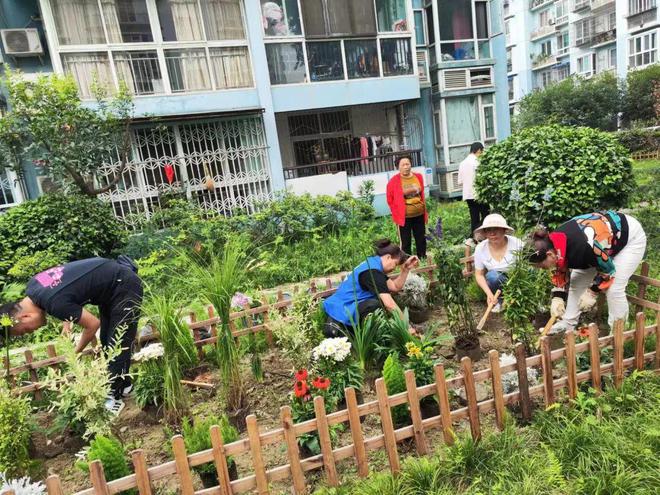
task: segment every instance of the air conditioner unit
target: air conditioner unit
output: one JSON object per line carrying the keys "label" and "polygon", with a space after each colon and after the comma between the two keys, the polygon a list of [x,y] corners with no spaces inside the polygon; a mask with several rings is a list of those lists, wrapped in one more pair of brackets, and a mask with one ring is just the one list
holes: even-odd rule
{"label": "air conditioner unit", "polygon": [[19,57],[42,55],[44,53],[38,30],[34,28],[27,28],[25,29],[6,29],[0,30],[4,49],[4,52],[8,55]]}
{"label": "air conditioner unit", "polygon": [[548,21],[548,25],[552,25],[551,26],[555,24],[555,20],[554,18],[550,18]]}

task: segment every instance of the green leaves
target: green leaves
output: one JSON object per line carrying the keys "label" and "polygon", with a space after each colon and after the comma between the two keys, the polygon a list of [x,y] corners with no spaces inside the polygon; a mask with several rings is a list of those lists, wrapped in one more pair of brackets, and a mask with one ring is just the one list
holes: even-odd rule
{"label": "green leaves", "polygon": [[16,476],[25,474],[30,464],[30,458],[28,450],[31,432],[31,406],[28,398],[12,394],[3,379],[0,383],[0,472],[4,472],[8,476]]}

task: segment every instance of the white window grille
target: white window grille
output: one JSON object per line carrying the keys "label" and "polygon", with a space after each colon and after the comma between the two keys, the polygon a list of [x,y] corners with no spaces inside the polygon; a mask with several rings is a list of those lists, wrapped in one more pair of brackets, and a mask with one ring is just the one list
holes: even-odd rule
{"label": "white window grille", "polygon": [[[117,216],[134,228],[150,217],[155,208],[161,206],[161,197],[165,194],[178,194],[198,204],[205,210],[230,215],[240,211],[255,212],[260,203],[272,198],[271,183],[266,141],[261,116],[248,116],[247,117],[188,123],[173,123],[151,127],[135,128],[133,136],[133,159],[123,173],[121,181],[107,193],[100,195],[101,199],[111,202]],[[100,185],[106,184],[118,169],[119,163],[108,163],[101,170],[99,177]]]}
{"label": "white window grille", "polygon": [[7,209],[22,202],[23,200],[22,182],[16,175],[14,172],[8,169],[0,170],[0,211]]}
{"label": "white window grille", "polygon": [[656,0],[629,0],[629,15],[636,15],[647,11],[656,8]]}
{"label": "white window grille", "polygon": [[629,68],[640,68],[655,63],[657,59],[657,31],[653,31],[629,38]]}

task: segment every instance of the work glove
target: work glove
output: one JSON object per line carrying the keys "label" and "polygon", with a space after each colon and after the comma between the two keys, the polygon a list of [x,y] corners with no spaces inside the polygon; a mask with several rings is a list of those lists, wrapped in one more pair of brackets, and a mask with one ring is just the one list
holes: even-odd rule
{"label": "work glove", "polygon": [[597,301],[597,294],[591,290],[587,289],[581,297],[578,303],[578,309],[582,312],[586,312],[591,310],[595,305]]}
{"label": "work glove", "polygon": [[574,328],[573,326],[562,320],[557,322],[552,326],[548,332],[548,335],[553,335],[566,333],[569,330],[573,330]]}
{"label": "work glove", "polygon": [[564,315],[566,310],[565,303],[563,299],[559,297],[553,297],[551,303],[550,309],[551,317],[558,318],[562,318]]}

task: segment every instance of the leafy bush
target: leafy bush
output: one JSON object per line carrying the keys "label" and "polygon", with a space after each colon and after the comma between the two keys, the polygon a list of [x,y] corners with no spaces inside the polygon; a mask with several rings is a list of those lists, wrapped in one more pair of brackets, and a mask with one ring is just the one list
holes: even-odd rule
{"label": "leafy bush", "polygon": [[[30,255],[36,256],[33,262],[42,261],[46,253],[62,255],[66,252],[68,260],[109,255],[122,244],[124,235],[121,225],[114,215],[110,205],[99,200],[78,195],[48,194],[34,200],[30,200],[10,209],[0,217],[0,266],[8,269],[23,257]],[[28,262],[24,261],[22,267]]]}
{"label": "leafy bush", "polygon": [[629,151],[632,153],[640,151],[654,151],[660,149],[660,129],[653,129],[636,128],[617,132],[615,136],[619,142],[621,144]]}
{"label": "leafy bush", "polygon": [[[386,385],[388,395],[397,394],[406,390],[404,369],[399,358],[399,354],[392,353],[388,355],[383,366],[382,376]],[[392,417],[395,425],[401,425],[406,423],[409,419],[408,406],[404,404],[392,408]]]}
{"label": "leafy bush", "polygon": [[512,221],[516,227],[533,226],[542,214],[544,222],[552,227],[582,213],[624,206],[633,188],[632,163],[626,151],[611,135],[593,129],[546,126],[527,129],[489,148],[481,158],[475,185],[480,199]]}
{"label": "leafy bush", "polygon": [[655,87],[660,81],[660,64],[657,63],[643,69],[629,71],[626,78],[626,85],[627,87],[623,104],[624,119],[628,123],[642,123],[645,125],[657,125],[658,119],[656,112],[657,97],[654,93]]}
{"label": "leafy bush", "polygon": [[26,281],[36,274],[51,267],[64,263],[70,259],[73,248],[65,243],[57,243],[48,250],[38,251],[30,253],[27,248],[23,247],[18,249],[15,255],[15,264],[8,270],[8,275],[13,279],[21,281]]}
{"label": "leafy bush", "polygon": [[32,413],[29,398],[13,395],[3,381],[0,385],[0,473],[4,472],[8,476],[17,476],[25,473],[31,464],[28,450],[31,432],[31,423],[30,418]]}
{"label": "leafy bush", "polygon": [[139,363],[137,374],[134,384],[134,394],[136,402],[140,408],[144,408],[148,405],[153,405],[157,406],[163,403],[165,392],[165,365],[162,358],[164,354],[164,346],[159,343],[155,344],[151,344],[132,356],[132,360]]}
{"label": "leafy bush", "polygon": [[132,474],[124,447],[119,440],[111,436],[97,435],[91,442],[84,455],[84,459],[76,463],[77,468],[89,473],[89,463],[96,460],[101,461],[107,482]]}

